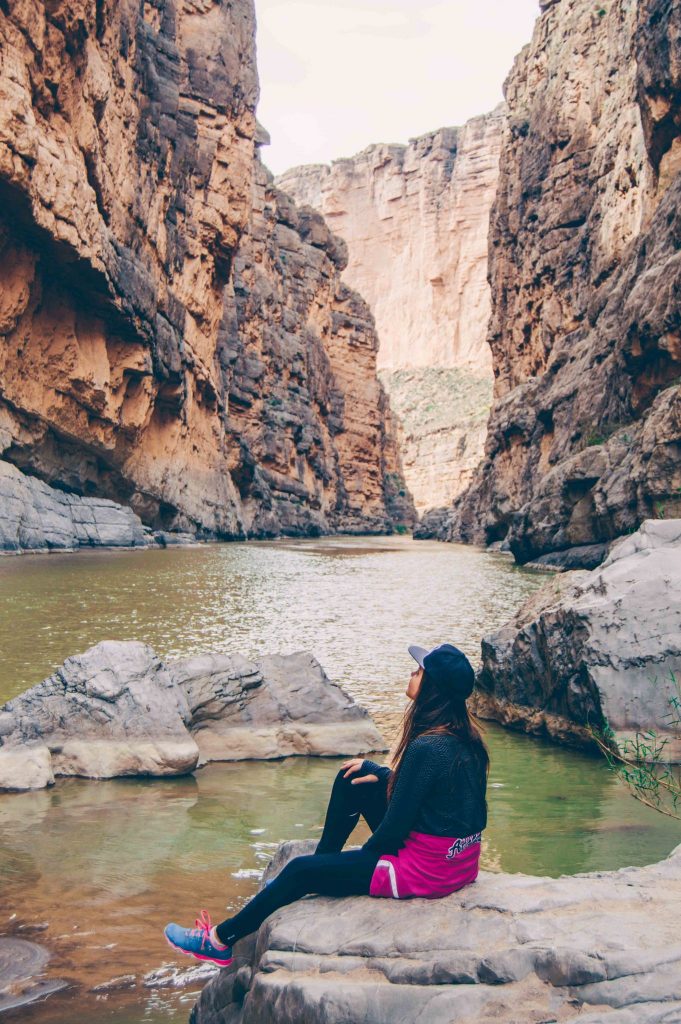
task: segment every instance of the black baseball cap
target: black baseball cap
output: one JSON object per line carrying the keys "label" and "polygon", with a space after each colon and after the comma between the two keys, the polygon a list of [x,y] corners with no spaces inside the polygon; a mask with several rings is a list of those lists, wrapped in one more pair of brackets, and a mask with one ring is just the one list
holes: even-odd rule
{"label": "black baseball cap", "polygon": [[414,659],[428,674],[442,686],[449,686],[454,691],[454,695],[460,699],[464,700],[470,696],[474,687],[475,674],[472,666],[466,655],[452,644],[445,643],[437,646],[429,651],[419,645],[410,645],[407,650]]}

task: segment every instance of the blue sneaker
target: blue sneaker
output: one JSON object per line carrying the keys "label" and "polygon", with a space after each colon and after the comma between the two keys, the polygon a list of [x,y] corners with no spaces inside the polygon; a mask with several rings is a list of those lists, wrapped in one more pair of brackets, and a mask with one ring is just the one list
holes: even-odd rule
{"label": "blue sneaker", "polygon": [[172,947],[187,955],[190,955],[201,961],[211,962],[221,967],[225,967],[233,963],[232,947],[217,946],[211,941],[210,933],[213,928],[210,915],[203,909],[200,916],[195,923],[196,927],[192,929],[184,928],[174,923],[168,924],[164,931],[167,940]]}

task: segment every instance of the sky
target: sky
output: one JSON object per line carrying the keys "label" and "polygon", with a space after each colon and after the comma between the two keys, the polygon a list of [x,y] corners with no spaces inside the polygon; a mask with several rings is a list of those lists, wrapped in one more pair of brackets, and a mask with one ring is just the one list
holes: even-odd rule
{"label": "sky", "polygon": [[275,174],[301,163],[323,163],[357,153],[372,142],[402,142],[445,125],[458,125],[491,109],[503,99],[502,85],[517,53],[529,41],[539,10],[538,0],[445,0],[255,0],[258,24],[257,41],[261,96],[257,117],[270,134],[273,143],[262,150],[263,159]]}

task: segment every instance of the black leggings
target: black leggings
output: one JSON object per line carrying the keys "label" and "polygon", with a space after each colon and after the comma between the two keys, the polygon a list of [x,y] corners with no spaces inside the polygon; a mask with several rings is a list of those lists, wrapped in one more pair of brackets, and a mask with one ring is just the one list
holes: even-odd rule
{"label": "black leggings", "polygon": [[323,833],[314,855],[297,857],[288,862],[278,875],[234,916],[217,926],[217,936],[223,944],[229,945],[258,929],[262,922],[276,910],[308,894],[343,896],[368,894],[371,879],[380,854],[361,850],[341,852],[344,844],[362,815],[373,832],[378,827],[385,813],[387,803],[386,782],[351,784],[351,778],[357,778],[356,774],[345,780],[341,769],[335,779],[327,811]]}

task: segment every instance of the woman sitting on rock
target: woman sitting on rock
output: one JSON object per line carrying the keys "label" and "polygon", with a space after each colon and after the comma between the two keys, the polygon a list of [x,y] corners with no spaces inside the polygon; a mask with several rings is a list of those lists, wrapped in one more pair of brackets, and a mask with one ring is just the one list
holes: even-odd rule
{"label": "woman sitting on rock", "polygon": [[[451,644],[442,644],[429,652],[415,645],[407,648],[419,666],[411,675],[406,693],[412,702],[405,715],[392,770],[361,758],[347,761],[335,779],[321,839],[313,855],[294,858],[238,914],[213,927],[205,910],[192,930],[170,923],[164,933],[172,946],[183,952],[225,967],[233,961],[233,943],[256,930],[271,913],[309,893],[330,896],[372,895],[396,898],[445,896],[476,880],[483,830],[486,824],[486,782],[490,758],[480,732],[465,703],[473,690],[474,672],[466,656]],[[374,833],[361,849],[341,851],[361,814]]]}

